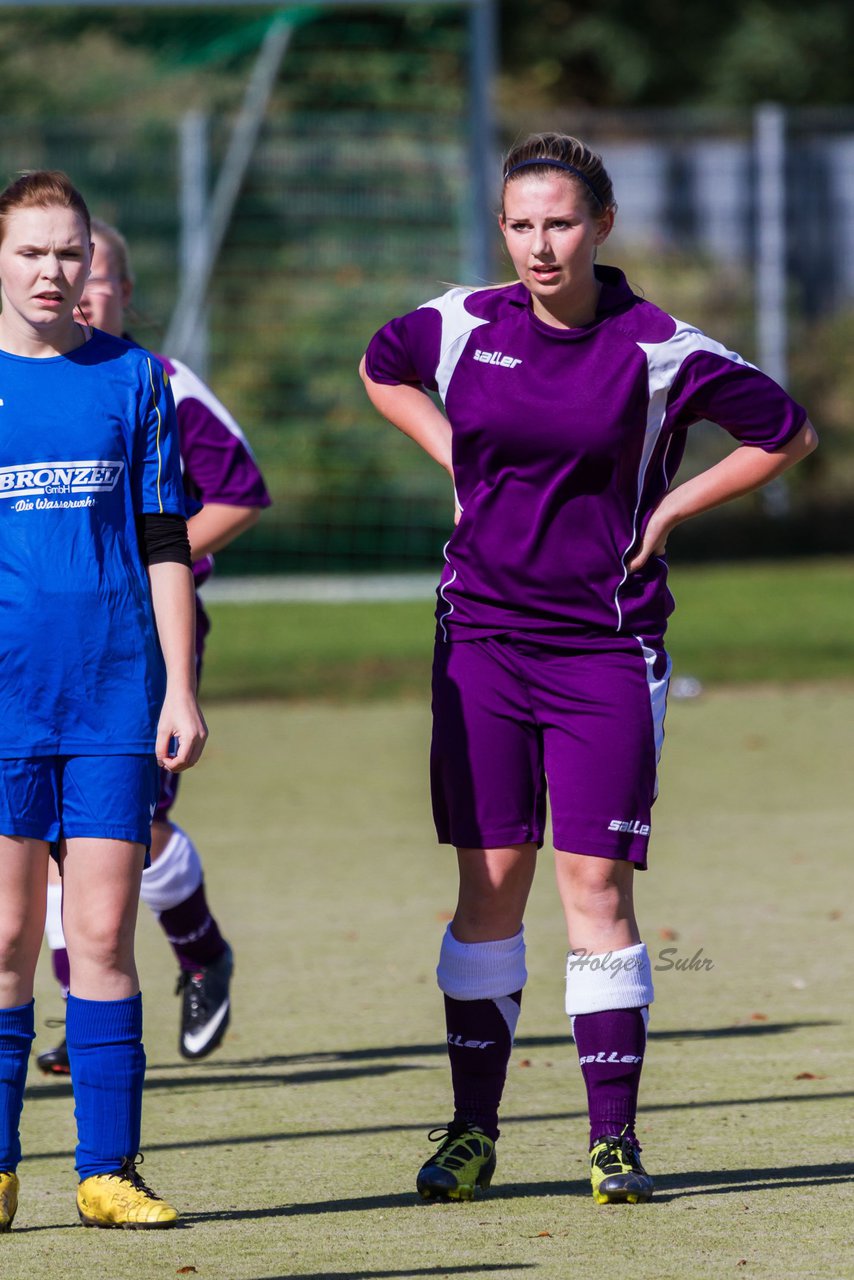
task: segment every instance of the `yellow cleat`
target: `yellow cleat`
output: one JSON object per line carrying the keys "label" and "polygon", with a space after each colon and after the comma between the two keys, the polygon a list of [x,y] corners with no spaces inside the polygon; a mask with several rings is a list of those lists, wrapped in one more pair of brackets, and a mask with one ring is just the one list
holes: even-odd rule
{"label": "yellow cleat", "polygon": [[602,1138],[590,1151],[592,1191],[596,1204],[643,1203],[651,1200],[653,1193],[653,1182],[642,1166],[639,1154],[640,1148],[636,1141],[629,1138],[625,1130],[620,1135]]}
{"label": "yellow cleat", "polygon": [[19,1183],[15,1172],[0,1172],[0,1233],[10,1232],[18,1205],[18,1197]]}
{"label": "yellow cleat", "polygon": [[79,1184],[77,1194],[77,1207],[82,1224],[88,1227],[137,1229],[160,1229],[174,1226],[179,1214],[173,1207],[152,1192],[137,1172],[134,1161],[128,1158],[117,1172],[90,1176]]}
{"label": "yellow cleat", "polygon": [[434,1129],[428,1135],[428,1139],[441,1142],[432,1158],[423,1165],[419,1172],[416,1185],[419,1194],[424,1201],[472,1201],[476,1187],[484,1189],[489,1187],[496,1167],[495,1142],[480,1127],[455,1119],[446,1127]]}

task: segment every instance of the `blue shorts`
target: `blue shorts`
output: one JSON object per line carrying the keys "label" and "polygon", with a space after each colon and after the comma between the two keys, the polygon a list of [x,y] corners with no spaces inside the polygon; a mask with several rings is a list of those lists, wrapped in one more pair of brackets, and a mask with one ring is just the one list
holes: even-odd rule
{"label": "blue shorts", "polygon": [[0,834],[43,840],[55,845],[63,838],[81,837],[122,840],[149,846],[151,821],[157,798],[158,772],[156,757],[151,755],[83,756],[48,756],[17,759],[0,759]]}

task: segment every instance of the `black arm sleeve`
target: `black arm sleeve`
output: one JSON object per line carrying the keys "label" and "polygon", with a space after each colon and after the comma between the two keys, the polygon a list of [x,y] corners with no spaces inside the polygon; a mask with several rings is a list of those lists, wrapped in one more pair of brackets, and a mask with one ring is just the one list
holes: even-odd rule
{"label": "black arm sleeve", "polygon": [[142,561],[147,566],[158,563],[173,562],[192,568],[191,554],[186,521],[182,516],[170,514],[144,514],[136,518],[137,537]]}

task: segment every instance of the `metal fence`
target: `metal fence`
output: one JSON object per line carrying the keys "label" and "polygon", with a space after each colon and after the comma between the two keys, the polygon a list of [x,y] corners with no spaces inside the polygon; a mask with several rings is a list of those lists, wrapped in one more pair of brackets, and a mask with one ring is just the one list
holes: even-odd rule
{"label": "metal fence", "polygon": [[[225,573],[419,568],[437,565],[450,524],[451,502],[446,478],[413,446],[375,418],[357,381],[356,366],[369,336],[386,319],[465,279],[471,244],[471,153],[462,71],[456,79],[448,52],[431,107],[382,109],[368,102],[321,110],[295,102],[271,115],[261,131],[214,270],[209,298],[196,330],[198,356],[213,387],[246,429],[268,477],[275,504],[258,527],[220,558]],[[575,113],[529,119],[521,112],[501,122],[504,143],[534,128],[561,127],[587,138],[604,152],[620,203],[618,229],[603,260],[624,264],[633,283],[660,305],[699,325],[752,360],[760,357],[798,393],[820,399],[808,405],[819,428],[829,423],[825,462],[800,480],[785,520],[773,522],[757,504],[741,507],[716,530],[713,551],[734,552],[745,545],[746,520],[752,550],[850,549],[846,506],[854,492],[854,447],[844,424],[854,391],[848,360],[835,360],[833,350],[845,351],[854,299],[854,109],[757,114]],[[227,147],[230,121],[5,120],[0,127],[0,165],[7,175],[22,167],[59,164],[72,174],[99,215],[119,224],[129,238],[138,279],[136,338],[158,349],[182,278],[188,185],[211,184]],[[717,436],[699,429],[687,465],[696,467],[715,455]],[[509,278],[495,231],[497,278]],[[711,553],[702,536],[687,552]]]}

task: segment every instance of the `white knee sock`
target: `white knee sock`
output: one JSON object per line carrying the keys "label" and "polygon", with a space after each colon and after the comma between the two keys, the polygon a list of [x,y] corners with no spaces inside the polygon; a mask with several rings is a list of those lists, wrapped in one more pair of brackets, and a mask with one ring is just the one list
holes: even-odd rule
{"label": "white knee sock", "polygon": [[[522,989],[527,979],[525,956],[524,928],[511,938],[479,943],[462,943],[455,938],[449,924],[443,937],[437,974],[438,985],[444,994],[456,1000],[492,999],[498,1001]],[[518,1018],[518,1006],[514,1004],[513,1015]]]}
{"label": "white knee sock", "polygon": [[491,1000],[497,1007],[508,1027],[511,1043],[514,1038],[520,1010],[519,1004],[510,997],[524,988],[527,978],[525,954],[524,926],[512,938],[476,943],[462,943],[455,938],[449,924],[443,937],[437,974],[437,982],[443,994],[457,1001]]}
{"label": "white knee sock", "polygon": [[654,994],[650,961],[645,944],[641,942],[631,947],[600,955],[577,955],[571,952],[567,957],[566,980],[566,1011],[569,1016],[619,1009],[641,1008],[653,1002]]}
{"label": "white knee sock", "polygon": [[142,874],[141,899],[158,915],[184,902],[203,882],[203,872],[200,857],[191,840],[181,828],[174,826],[173,833],[162,854]]}
{"label": "white knee sock", "polygon": [[47,887],[47,905],[45,927],[45,933],[49,948],[53,951],[62,949],[66,947],[62,923],[62,883],[49,883]]}

